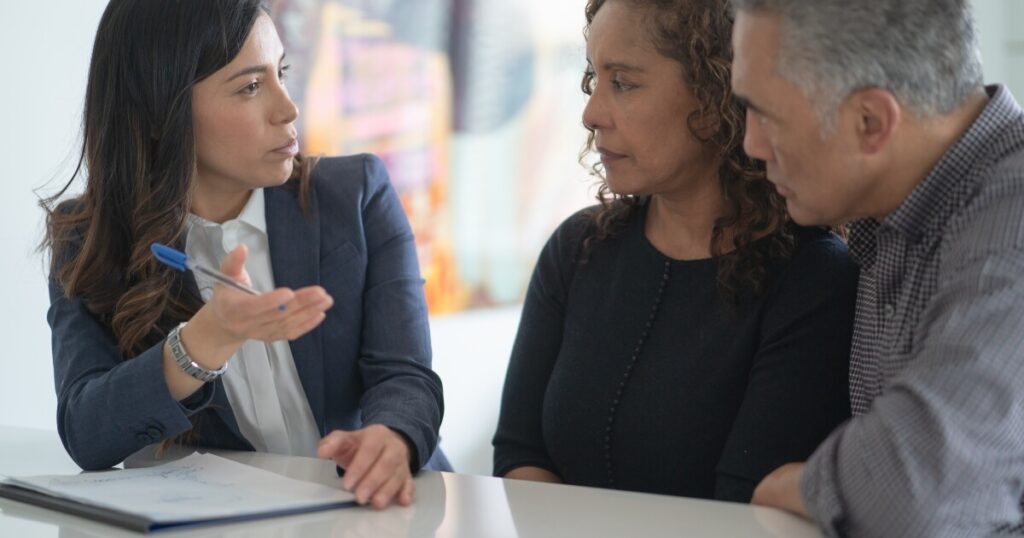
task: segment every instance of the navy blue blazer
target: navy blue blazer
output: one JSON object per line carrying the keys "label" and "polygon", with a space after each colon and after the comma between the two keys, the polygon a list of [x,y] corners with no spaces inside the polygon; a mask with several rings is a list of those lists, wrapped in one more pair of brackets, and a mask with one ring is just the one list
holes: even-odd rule
{"label": "navy blue blazer", "polygon": [[[298,374],[321,435],[337,429],[354,430],[368,424],[382,424],[401,432],[411,443],[414,468],[451,469],[440,450],[435,454],[443,411],[442,382],[431,369],[431,351],[427,311],[413,235],[382,161],[371,155],[321,159],[313,174],[309,215],[303,215],[294,189],[283,187],[265,189],[266,220],[271,262],[276,285],[295,289],[319,283],[336,301],[320,326],[290,344]],[[254,449],[241,435],[220,379],[208,384],[181,403],[169,394],[162,368],[162,341],[127,361],[118,350],[111,330],[89,311],[81,299],[67,296],[51,276],[48,320],[51,327],[59,436],[72,459],[85,470],[111,467],[143,447],[183,433],[195,427],[201,446],[242,450]],[[183,292],[198,294],[193,276],[182,276]]]}

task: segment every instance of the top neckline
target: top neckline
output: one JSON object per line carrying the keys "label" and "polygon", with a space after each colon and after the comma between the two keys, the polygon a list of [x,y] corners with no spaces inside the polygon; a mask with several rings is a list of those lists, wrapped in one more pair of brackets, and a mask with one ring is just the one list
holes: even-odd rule
{"label": "top neckline", "polygon": [[[703,258],[689,259],[679,259],[669,256],[656,247],[647,236],[645,230],[646,221],[648,216],[651,197],[647,196],[639,203],[639,211],[632,224],[633,228],[632,232],[639,234],[644,249],[656,257],[661,261],[668,261],[674,266],[685,266],[687,265],[696,266],[716,264],[719,259],[733,254],[735,250],[729,252],[720,256],[711,256]],[[772,235],[770,234],[755,240],[755,244]]]}

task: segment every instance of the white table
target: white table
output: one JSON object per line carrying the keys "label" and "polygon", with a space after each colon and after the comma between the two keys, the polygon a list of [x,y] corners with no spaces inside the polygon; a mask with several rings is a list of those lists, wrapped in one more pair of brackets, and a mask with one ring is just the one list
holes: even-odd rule
{"label": "white table", "polygon": [[[422,472],[416,479],[416,500],[411,508],[394,507],[381,511],[361,507],[181,531],[159,532],[156,536],[187,537],[364,537],[600,537],[668,536],[755,537],[821,537],[820,531],[807,522],[775,510],[738,504],[568,486],[544,484],[452,473]],[[64,451],[55,432],[0,426],[0,475],[73,474],[81,472]],[[0,498],[0,537],[46,537],[77,538],[141,536],[115,527]],[[240,452],[214,451],[219,455],[290,477],[340,487],[332,462],[315,459]]]}

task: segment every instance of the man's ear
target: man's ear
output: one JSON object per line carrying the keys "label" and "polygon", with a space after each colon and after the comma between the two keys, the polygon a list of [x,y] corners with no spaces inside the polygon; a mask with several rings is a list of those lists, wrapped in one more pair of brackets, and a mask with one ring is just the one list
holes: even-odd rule
{"label": "man's ear", "polygon": [[866,155],[874,155],[883,150],[892,140],[902,120],[902,107],[893,94],[885,90],[876,88],[870,88],[858,92],[851,96],[849,103],[853,107],[852,111],[856,116],[856,128],[860,149]]}

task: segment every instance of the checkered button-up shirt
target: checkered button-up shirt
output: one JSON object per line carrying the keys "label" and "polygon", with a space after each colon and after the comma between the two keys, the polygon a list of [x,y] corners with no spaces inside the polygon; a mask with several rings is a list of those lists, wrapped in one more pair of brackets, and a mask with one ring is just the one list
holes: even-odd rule
{"label": "checkered button-up shirt", "polygon": [[852,225],[850,248],[861,269],[851,356],[850,389],[854,418],[834,432],[807,462],[801,487],[804,501],[813,516],[830,536],[985,536],[995,531],[1020,530],[1024,489],[1024,113],[1006,88],[989,87],[990,102],[972,126],[893,214],[881,221],[867,220]]}

